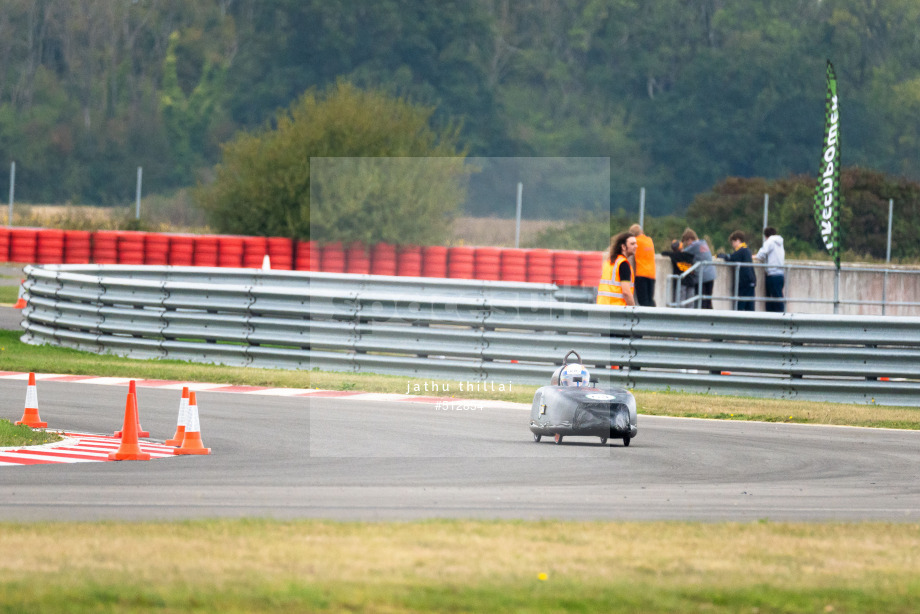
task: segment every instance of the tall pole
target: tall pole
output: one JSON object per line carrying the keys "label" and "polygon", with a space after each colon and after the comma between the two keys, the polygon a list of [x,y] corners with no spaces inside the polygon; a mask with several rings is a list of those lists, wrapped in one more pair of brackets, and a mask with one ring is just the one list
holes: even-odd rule
{"label": "tall pole", "polygon": [[886,263],[890,263],[891,251],[892,231],[893,209],[893,199],[889,199],[889,213],[888,217],[887,240]]}
{"label": "tall pole", "polygon": [[[887,236],[886,260],[886,264],[890,264],[892,231],[893,209],[893,199],[889,199],[889,210]],[[886,266],[883,280],[882,301],[882,315],[886,315],[887,299],[888,270]]]}
{"label": "tall pole", "polygon": [[764,197],[764,209],[763,226],[764,230],[768,225],[768,221],[769,199],[769,194],[765,192]]}
{"label": "tall pole", "polygon": [[8,226],[13,226],[13,215],[14,197],[15,175],[15,162],[12,162],[11,165],[10,175],[9,198]]}
{"label": "tall pole", "polygon": [[644,228],[644,222],[645,200],[646,192],[644,186],[640,190],[640,200],[639,225]]}
{"label": "tall pole", "polygon": [[516,213],[515,247],[516,248],[520,247],[519,246],[521,222],[522,208],[522,194],[523,184],[518,181],[517,188]]}
{"label": "tall pole", "polygon": [[142,167],[138,166],[137,171],[136,196],[136,204],[135,219],[139,219],[140,217],[141,200],[142,180]]}
{"label": "tall pole", "polygon": [[839,299],[840,293],[839,289],[841,272],[840,269],[840,255],[839,244],[835,252],[835,267],[834,290],[834,301],[833,314],[839,314]]}
{"label": "tall pole", "polygon": [[839,292],[840,272],[840,268],[838,265],[835,269],[834,288],[834,294],[833,313],[838,315],[839,309]]}

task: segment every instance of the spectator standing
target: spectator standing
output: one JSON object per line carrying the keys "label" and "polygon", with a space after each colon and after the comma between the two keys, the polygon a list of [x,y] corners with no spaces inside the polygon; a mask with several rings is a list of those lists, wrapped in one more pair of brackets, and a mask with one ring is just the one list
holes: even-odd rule
{"label": "spectator standing", "polygon": [[[739,297],[755,297],[756,277],[752,266],[744,266],[731,267],[733,283],[737,280],[737,285],[732,292]],[[718,257],[729,262],[752,264],[752,254],[745,241],[745,234],[739,230],[735,230],[729,238],[733,251],[729,256],[721,252]],[[743,311],[754,311],[754,301],[737,300],[736,305],[736,310]]]}
{"label": "spectator standing", "polygon": [[[669,257],[672,265],[672,275],[677,276],[682,276],[692,265],[694,259],[693,254],[683,252],[681,242],[675,239],[671,243],[671,250],[661,252],[661,255]],[[681,303],[679,306],[685,308],[691,306],[683,302],[695,294],[696,288],[696,272],[681,277],[681,283],[680,287],[675,289],[678,294],[677,300]]]}
{"label": "spectator standing", "polygon": [[656,307],[654,299],[656,274],[655,251],[652,239],[644,233],[642,227],[638,224],[634,224],[629,229],[629,233],[636,238],[637,244],[635,255],[635,298],[638,306]]}
{"label": "spectator standing", "polygon": [[763,232],[765,240],[763,245],[754,258],[766,263],[765,288],[767,297],[781,300],[766,301],[766,311],[775,312],[785,312],[784,291],[784,243],[782,238],[774,227],[767,226]]}
{"label": "spectator standing", "polygon": [[680,240],[683,246],[682,252],[694,255],[693,263],[702,263],[700,270],[702,285],[702,298],[697,300],[697,308],[712,309],[712,303],[711,299],[716,275],[715,267],[712,263],[712,252],[707,242],[699,238],[692,229],[686,228]]}
{"label": "spectator standing", "polygon": [[635,301],[633,291],[633,269],[629,259],[635,255],[637,243],[635,238],[626,231],[612,237],[609,252],[605,258],[598,290],[597,304],[620,306],[635,306]]}

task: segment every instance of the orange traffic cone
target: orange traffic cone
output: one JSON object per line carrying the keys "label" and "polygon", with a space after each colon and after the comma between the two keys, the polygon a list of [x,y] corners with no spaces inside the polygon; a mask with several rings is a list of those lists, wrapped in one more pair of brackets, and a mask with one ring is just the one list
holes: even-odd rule
{"label": "orange traffic cone", "polygon": [[[134,379],[129,382],[129,395],[134,395],[135,412],[135,416],[138,420],[136,429],[138,437],[149,437],[150,433],[143,430],[139,422],[139,414],[137,404],[137,400],[136,383]],[[123,431],[116,431],[113,436],[118,437],[122,437]]]}
{"label": "orange traffic cone", "polygon": [[178,416],[176,433],[173,437],[165,442],[165,445],[172,446],[181,446],[183,441],[186,427],[189,404],[189,391],[188,387],[183,387]]}
{"label": "orange traffic cone", "polygon": [[24,298],[24,285],[25,279],[22,279],[19,287],[18,296],[17,302],[12,306],[16,309],[20,309],[25,308],[27,304]]}
{"label": "orange traffic cone", "polygon": [[17,425],[25,425],[34,428],[42,428],[47,427],[47,423],[41,421],[39,414],[35,374],[31,372],[29,374],[27,391],[24,412],[21,420],[14,423]]}
{"label": "orange traffic cone", "polygon": [[181,447],[174,450],[173,453],[178,455],[189,454],[205,455],[210,453],[210,448],[205,448],[202,443],[198,411],[195,392],[191,391],[189,395],[187,419],[184,436]]}
{"label": "orange traffic cone", "polygon": [[129,392],[126,402],[125,414],[122,433],[123,434],[121,443],[117,452],[113,452],[108,455],[108,460],[150,460],[152,455],[141,451],[138,440],[137,423],[137,411],[136,398],[135,394]]}

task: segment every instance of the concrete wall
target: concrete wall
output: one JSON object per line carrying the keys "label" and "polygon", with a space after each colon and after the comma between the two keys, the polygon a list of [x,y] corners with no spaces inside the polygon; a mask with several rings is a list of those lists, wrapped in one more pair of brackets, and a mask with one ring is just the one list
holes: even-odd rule
{"label": "concrete wall", "polygon": [[[920,267],[911,266],[843,264],[848,269],[876,269],[872,271],[844,270],[840,272],[839,301],[882,301],[884,294],[889,302],[909,302],[920,303]],[[830,262],[787,261],[785,290],[787,312],[833,314],[835,268]],[[672,269],[670,259],[659,255],[656,259],[656,304],[660,307],[667,306],[667,288]],[[730,296],[732,269],[728,266],[717,266],[718,275],[713,292],[714,296]],[[883,315],[882,305],[849,305],[841,304],[837,313],[841,315]],[[884,310],[884,315],[907,316],[920,316],[920,306],[888,306]],[[755,271],[757,276],[756,297],[764,297],[764,267],[757,267]],[[716,299],[712,303],[715,309],[733,309],[733,301]],[[759,312],[764,310],[764,302],[758,302],[755,307]],[[807,302],[816,299],[830,302],[825,303]],[[888,270],[886,282],[886,274],[878,269]]]}

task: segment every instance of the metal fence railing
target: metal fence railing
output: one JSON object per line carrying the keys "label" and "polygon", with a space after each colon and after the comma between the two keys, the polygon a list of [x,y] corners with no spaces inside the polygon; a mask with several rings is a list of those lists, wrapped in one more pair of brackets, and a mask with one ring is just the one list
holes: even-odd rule
{"label": "metal fence railing", "polygon": [[367,372],[456,381],[542,384],[566,351],[575,348],[598,381],[627,387],[890,405],[920,406],[920,318],[911,318],[610,307],[556,300],[555,286],[496,282],[222,269],[80,265],[26,266],[24,341],[141,358],[163,358],[256,367]]}
{"label": "metal fence railing", "polygon": [[[800,263],[790,263],[785,265],[787,311],[802,311],[803,306],[824,306],[828,313],[838,313],[846,308],[859,307],[880,315],[901,312],[915,312],[920,316],[920,269],[885,268],[842,265],[838,276],[834,266]],[[760,306],[774,299],[765,296],[761,288],[766,264],[757,262],[748,264],[728,262],[716,259],[710,264],[716,267],[717,280],[712,294],[704,293],[701,271],[702,263],[697,263],[681,274],[668,276],[666,305],[670,307],[697,308],[702,300],[707,299],[720,303],[723,308],[733,309],[738,300],[751,301]],[[757,274],[759,291],[755,297],[742,297],[737,294],[739,272],[742,266],[752,267]]]}

